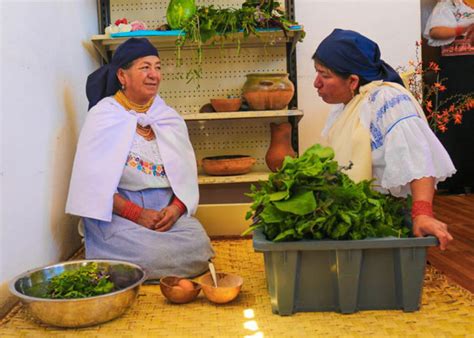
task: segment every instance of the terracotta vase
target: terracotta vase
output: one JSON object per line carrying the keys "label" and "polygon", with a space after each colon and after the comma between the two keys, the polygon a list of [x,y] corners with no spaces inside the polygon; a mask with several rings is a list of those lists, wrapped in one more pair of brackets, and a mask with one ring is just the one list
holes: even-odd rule
{"label": "terracotta vase", "polygon": [[271,142],[266,154],[265,159],[267,165],[270,170],[274,172],[278,170],[281,166],[286,156],[293,157],[297,155],[292,146],[291,139],[291,135],[292,127],[289,122],[285,122],[280,124],[270,123],[271,131]]}
{"label": "terracotta vase", "polygon": [[243,87],[243,96],[252,110],[278,110],[285,109],[292,98],[294,94],[294,86],[288,77],[288,73],[258,73],[254,74],[246,74],[247,79]]}

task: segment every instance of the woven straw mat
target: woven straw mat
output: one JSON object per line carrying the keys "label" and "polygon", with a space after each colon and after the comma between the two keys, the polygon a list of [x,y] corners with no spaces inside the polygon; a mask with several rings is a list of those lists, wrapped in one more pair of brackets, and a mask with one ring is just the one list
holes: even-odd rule
{"label": "woven straw mat", "polygon": [[227,305],[215,305],[206,300],[202,292],[195,301],[182,305],[171,304],[162,296],[158,285],[144,285],[140,290],[137,301],[124,315],[112,321],[97,326],[79,329],[63,329],[50,327],[34,321],[21,305],[17,305],[0,323],[0,337],[129,337],[290,337],[294,336],[303,337],[328,336],[332,337],[373,336],[425,337],[438,336],[461,337],[474,337],[474,298],[472,294],[453,283],[433,268],[427,267],[422,299],[422,308],[419,312],[405,313],[401,310],[379,311],[363,311],[348,315],[331,312],[320,312],[298,313],[288,316],[273,315],[266,287],[263,259],[263,254],[254,252],[251,240],[222,240],[213,242],[216,253],[214,261],[217,270],[241,275],[245,279],[242,291],[237,299]]}

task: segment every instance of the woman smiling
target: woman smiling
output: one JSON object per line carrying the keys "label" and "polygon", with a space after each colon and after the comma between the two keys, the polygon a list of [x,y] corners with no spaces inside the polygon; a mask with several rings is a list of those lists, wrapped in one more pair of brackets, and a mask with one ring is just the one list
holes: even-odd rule
{"label": "woman smiling", "polygon": [[199,198],[195,155],[189,139],[186,125],[181,116],[161,99],[157,93],[161,79],[161,64],[157,50],[148,40],[131,38],[118,47],[110,63],[100,68],[88,77],[86,89],[90,109],[80,136],[74,164],[66,210],[69,213],[84,217],[86,258],[103,258],[130,261],[141,265],[147,270],[148,278],[157,278],[166,275],[193,276],[204,272],[213,253],[209,238],[199,222],[192,216],[196,210]]}

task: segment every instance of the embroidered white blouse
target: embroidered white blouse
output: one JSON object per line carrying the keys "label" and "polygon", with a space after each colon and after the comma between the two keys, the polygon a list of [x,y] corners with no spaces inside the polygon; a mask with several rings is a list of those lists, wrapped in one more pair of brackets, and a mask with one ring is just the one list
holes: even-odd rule
{"label": "embroidered white blouse", "polygon": [[165,188],[170,187],[170,183],[167,177],[158,146],[156,140],[147,141],[140,135],[136,133],[133,140],[132,146],[125,165],[118,187],[121,188],[133,191],[137,191],[152,188]]}
{"label": "embroidered white blouse", "polygon": [[467,26],[474,23],[474,9],[467,5],[461,0],[440,0],[433,10],[427,22],[423,35],[428,41],[428,45],[436,47],[451,44],[455,39],[454,37],[449,39],[442,40],[432,39],[429,34],[430,30],[434,27],[441,26],[450,27],[463,26]]}
{"label": "embroidered white blouse", "polygon": [[[405,197],[411,193],[410,184],[411,180],[427,177],[435,177],[435,188],[437,183],[453,175],[456,171],[448,154],[428,125],[418,114],[416,108],[411,102],[407,95],[392,87],[383,86],[373,89],[366,100],[362,105],[360,111],[360,119],[363,126],[370,130],[372,155],[372,165],[375,189],[383,193],[389,193],[398,197]],[[322,137],[327,137],[328,131],[344,109],[344,105],[340,104],[335,106],[329,116],[322,133]]]}

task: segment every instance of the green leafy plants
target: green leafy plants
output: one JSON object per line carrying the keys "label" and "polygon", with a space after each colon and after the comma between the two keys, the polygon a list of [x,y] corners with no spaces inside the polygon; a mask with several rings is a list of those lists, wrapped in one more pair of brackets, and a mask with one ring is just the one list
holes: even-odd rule
{"label": "green leafy plants", "polygon": [[[292,25],[296,25],[297,23],[287,18],[278,1],[268,0],[248,0],[243,3],[241,8],[223,8],[212,5],[206,6],[199,6],[194,14],[187,20],[181,22],[180,27],[184,34],[179,37],[176,42],[177,48],[177,55],[178,65],[181,64],[180,50],[187,42],[194,43],[197,47],[197,67],[189,71],[187,75],[188,82],[201,77],[201,66],[203,54],[202,44],[212,40],[214,44],[218,40],[222,43],[226,40],[232,39],[236,42],[238,51],[240,48],[240,38],[232,34],[237,33],[242,33],[244,39],[248,38],[250,35],[259,36],[258,28],[281,28],[286,35]],[[304,33],[300,38],[300,42],[304,38]],[[167,23],[172,26],[170,22]]]}
{"label": "green leafy plants", "polygon": [[103,271],[99,269],[97,263],[92,262],[83,266],[77,270],[71,271],[65,271],[51,279],[47,287],[46,298],[63,299],[82,298],[100,295],[114,291],[114,283],[109,280],[110,276]]}
{"label": "green leafy plants", "polygon": [[371,237],[384,237],[388,236],[407,237],[411,230],[403,226],[405,200],[382,194],[372,189],[372,181],[365,180],[355,184],[343,171],[347,168],[337,166],[332,149],[318,144],[307,149],[303,155],[298,158],[286,157],[281,169],[270,175],[268,181],[260,183],[260,190],[252,185],[249,195],[254,201],[246,218],[253,218],[253,224],[243,234],[247,234],[257,229],[261,229],[268,239],[275,242],[305,239],[351,239],[356,240]]}

